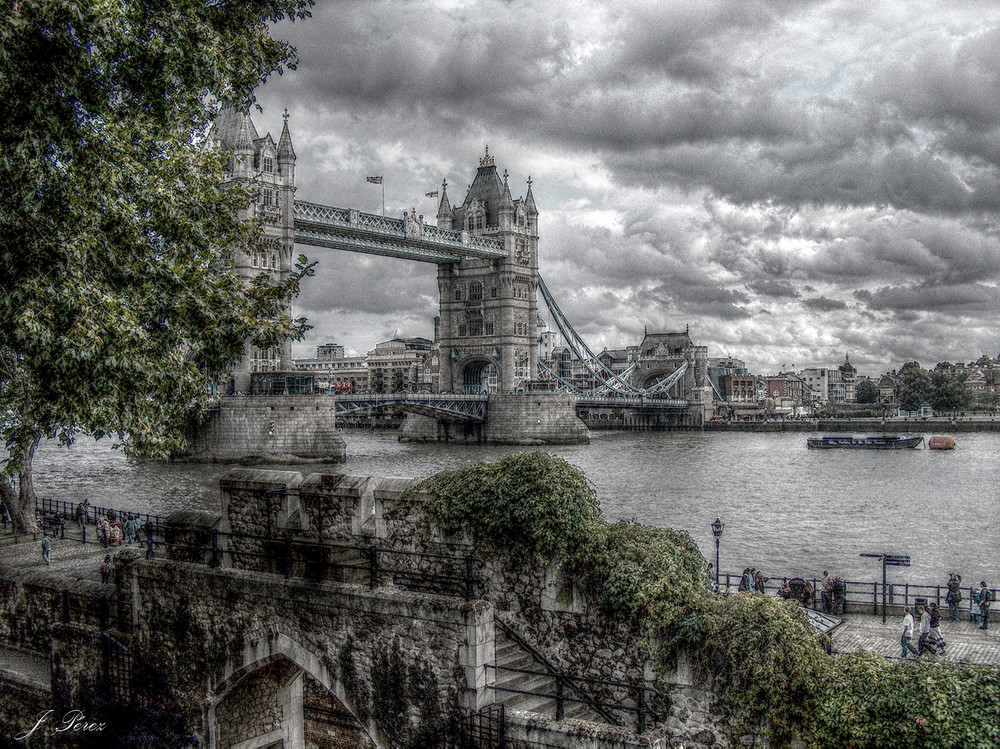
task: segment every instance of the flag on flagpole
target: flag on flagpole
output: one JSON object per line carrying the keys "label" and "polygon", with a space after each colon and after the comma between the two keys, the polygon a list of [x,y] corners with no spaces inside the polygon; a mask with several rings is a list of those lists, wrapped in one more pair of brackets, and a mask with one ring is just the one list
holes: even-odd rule
{"label": "flag on flagpole", "polygon": [[425,193],[425,196],[430,198],[437,197],[439,194],[437,190]]}
{"label": "flag on flagpole", "polygon": [[371,176],[367,177],[367,183],[379,184],[383,184],[383,178],[380,174],[380,176]]}

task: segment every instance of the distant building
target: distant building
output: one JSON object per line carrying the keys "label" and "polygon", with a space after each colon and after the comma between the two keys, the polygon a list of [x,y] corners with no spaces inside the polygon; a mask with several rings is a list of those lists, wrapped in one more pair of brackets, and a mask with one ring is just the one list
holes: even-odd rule
{"label": "distant building", "polygon": [[427,365],[425,361],[433,346],[433,342],[426,338],[397,338],[376,344],[375,350],[369,352],[366,360],[369,374],[370,392],[380,393],[413,392],[422,389],[425,379]]}
{"label": "distant building", "polygon": [[344,347],[335,343],[327,343],[317,347],[317,353],[316,355],[318,359],[340,359],[344,358],[345,352]]}
{"label": "distant building", "polygon": [[749,374],[728,374],[722,376],[721,381],[723,388],[723,394],[727,402],[734,403],[758,403],[756,376]]}
{"label": "distant building", "polygon": [[845,354],[845,363],[839,367],[844,389],[844,402],[851,403],[857,402],[857,387],[858,377],[856,368],[849,362],[849,354]]}

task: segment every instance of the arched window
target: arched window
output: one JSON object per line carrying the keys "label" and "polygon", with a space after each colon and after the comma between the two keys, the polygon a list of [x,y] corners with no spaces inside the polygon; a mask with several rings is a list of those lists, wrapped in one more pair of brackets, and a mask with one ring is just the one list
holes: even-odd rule
{"label": "arched window", "polygon": [[476,281],[469,283],[468,300],[482,300],[483,296],[483,288],[482,284]]}

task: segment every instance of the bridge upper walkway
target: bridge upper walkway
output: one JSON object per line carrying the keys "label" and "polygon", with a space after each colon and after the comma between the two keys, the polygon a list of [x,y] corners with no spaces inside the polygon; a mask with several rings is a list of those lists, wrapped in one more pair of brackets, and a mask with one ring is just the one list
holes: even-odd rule
{"label": "bridge upper walkway", "polygon": [[412,217],[397,219],[361,212],[355,209],[333,207],[299,200],[294,202],[294,239],[296,243],[434,263],[457,263],[466,258],[500,259],[509,256],[500,237],[464,231],[453,231],[426,224]]}

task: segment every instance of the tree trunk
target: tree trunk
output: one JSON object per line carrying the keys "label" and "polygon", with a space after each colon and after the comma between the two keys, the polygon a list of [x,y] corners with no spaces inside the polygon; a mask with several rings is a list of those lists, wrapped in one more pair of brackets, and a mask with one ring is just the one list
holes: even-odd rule
{"label": "tree trunk", "polygon": [[22,454],[22,464],[19,473],[18,494],[15,500],[8,503],[8,510],[16,530],[25,533],[32,533],[38,530],[35,508],[36,497],[32,479],[32,464],[34,452],[38,442],[37,437]]}

